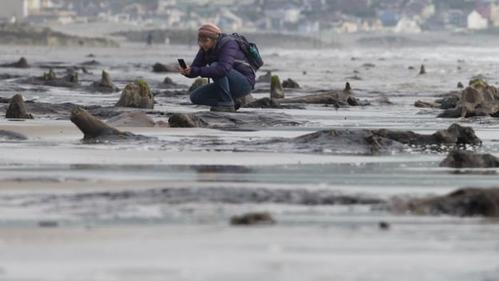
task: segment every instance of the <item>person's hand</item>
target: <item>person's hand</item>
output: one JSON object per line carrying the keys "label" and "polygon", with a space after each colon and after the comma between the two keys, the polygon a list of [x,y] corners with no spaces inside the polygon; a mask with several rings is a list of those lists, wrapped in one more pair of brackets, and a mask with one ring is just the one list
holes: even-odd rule
{"label": "person's hand", "polygon": [[178,72],[185,76],[190,75],[191,71],[191,67],[186,67],[188,68],[183,69],[185,68],[181,68],[177,69],[180,71]]}

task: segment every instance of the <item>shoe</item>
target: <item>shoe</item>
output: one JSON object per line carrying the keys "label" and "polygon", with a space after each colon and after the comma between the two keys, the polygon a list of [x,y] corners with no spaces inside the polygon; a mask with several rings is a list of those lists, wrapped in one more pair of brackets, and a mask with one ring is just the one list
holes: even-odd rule
{"label": "shoe", "polygon": [[239,99],[236,99],[234,102],[234,107],[235,111],[239,110],[241,108],[242,104]]}
{"label": "shoe", "polygon": [[251,94],[248,94],[248,95],[236,98],[234,100],[235,105],[235,109],[236,111],[243,106],[256,100],[255,99]]}
{"label": "shoe", "polygon": [[212,106],[210,109],[210,111],[215,112],[232,112],[232,113],[236,111],[234,107],[235,106]]}

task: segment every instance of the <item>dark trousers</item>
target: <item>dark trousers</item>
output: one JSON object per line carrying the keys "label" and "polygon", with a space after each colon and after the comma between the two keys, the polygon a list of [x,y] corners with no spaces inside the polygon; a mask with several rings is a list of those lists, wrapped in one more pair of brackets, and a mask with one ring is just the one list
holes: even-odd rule
{"label": "dark trousers", "polygon": [[234,106],[234,99],[245,96],[251,93],[252,87],[246,77],[233,68],[226,76],[220,78],[214,79],[213,83],[200,87],[191,93],[190,98],[193,104],[212,106]]}

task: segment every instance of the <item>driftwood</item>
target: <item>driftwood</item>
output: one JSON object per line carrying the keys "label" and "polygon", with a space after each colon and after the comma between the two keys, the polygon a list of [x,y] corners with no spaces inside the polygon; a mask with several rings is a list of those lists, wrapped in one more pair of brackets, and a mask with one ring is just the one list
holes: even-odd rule
{"label": "driftwood", "polygon": [[482,188],[465,188],[453,192],[447,195],[424,199],[417,199],[409,201],[407,205],[407,209],[417,214],[432,215],[451,215],[465,217],[481,216],[488,217],[499,217],[499,188],[484,189]]}
{"label": "driftwood", "polygon": [[415,106],[420,107],[440,108],[446,110],[437,116],[440,118],[464,118],[476,116],[491,116],[495,117],[499,116],[499,90],[481,79],[474,79],[469,82],[469,86],[461,91],[454,91],[448,94],[444,97],[433,102],[419,101],[415,102]]}
{"label": "driftwood", "polygon": [[243,225],[247,226],[252,225],[271,225],[276,223],[276,222],[270,213],[266,212],[259,212],[257,213],[250,213],[239,216],[233,216],[230,220],[230,224],[233,225]]}
{"label": "driftwood", "polygon": [[247,103],[241,107],[246,108],[263,108],[284,109],[303,109],[305,108],[299,105],[292,105],[290,104],[286,105],[282,105],[278,100],[266,97],[264,98],[258,99],[248,103]]}
{"label": "driftwood", "polygon": [[175,64],[169,64],[155,63],[153,66],[153,72],[159,73],[170,72],[177,72],[177,70],[178,66]]}
{"label": "driftwood", "polygon": [[352,91],[350,84],[347,82],[344,90],[335,90],[324,93],[318,94],[308,95],[299,97],[291,98],[279,99],[278,101],[282,104],[292,103],[313,104],[319,104],[332,105],[336,107],[355,106],[362,106],[370,104],[365,101],[361,101],[354,97]]}
{"label": "driftwood", "polygon": [[27,137],[19,133],[5,130],[0,130],[0,140],[21,140],[26,140],[27,138]]}
{"label": "driftwood", "polygon": [[290,78],[287,79],[282,82],[282,87],[284,88],[297,89],[301,88],[299,84],[297,82]]}
{"label": "driftwood", "polygon": [[124,112],[107,120],[107,124],[112,126],[119,127],[154,127],[156,122],[144,112],[140,111],[133,111],[131,112]]}
{"label": "driftwood", "polygon": [[271,83],[272,75],[271,71],[267,71],[266,74],[259,76],[256,81],[258,83]]}
{"label": "driftwood", "polygon": [[58,78],[55,72],[50,68],[49,71],[45,73],[40,77],[32,77],[26,80],[26,82],[35,85],[42,85],[54,87],[76,88],[81,86],[78,73],[71,69],[67,69],[67,74],[62,78]]}
{"label": "driftwood", "polygon": [[499,159],[493,155],[489,154],[478,154],[470,151],[454,150],[449,153],[448,155],[440,164],[441,167],[462,168],[495,168],[499,167]]}
{"label": "driftwood", "polygon": [[70,120],[83,132],[85,141],[96,140],[122,140],[136,137],[140,137],[128,132],[123,132],[112,127],[106,124],[89,113],[83,109],[77,106],[71,113]]}
{"label": "driftwood", "polygon": [[[441,130],[429,135],[418,134],[411,131],[398,131],[382,129],[373,130],[367,129],[335,129],[323,130],[290,139],[284,138],[254,143],[254,149],[293,152],[322,152],[326,151],[330,153],[352,154],[367,155],[390,153],[397,151],[403,151],[411,147],[422,150],[425,149],[442,150],[459,148],[465,145],[480,145],[481,141],[474,133],[473,129],[454,124],[445,130]],[[246,146],[250,148],[251,144]]]}
{"label": "driftwood", "polygon": [[26,58],[22,57],[17,61],[17,62],[5,64],[0,65],[0,67],[4,67],[19,68],[29,68],[30,66],[27,61]]}
{"label": "driftwood", "polygon": [[292,120],[291,116],[280,113],[269,113],[271,112],[262,113],[254,111],[256,112],[221,113],[219,112],[199,112],[187,114],[185,113],[174,113],[169,119],[170,127],[183,127],[190,128],[195,127],[223,129],[252,129],[260,127],[289,126],[295,126],[303,124],[304,122]]}
{"label": "driftwood", "polygon": [[463,127],[457,124],[452,124],[449,128],[435,132],[434,134],[428,135],[417,134],[411,131],[394,131],[382,129],[374,131],[376,135],[390,139],[404,144],[420,146],[435,145],[481,145],[481,140],[476,135],[474,131],[471,127]]}

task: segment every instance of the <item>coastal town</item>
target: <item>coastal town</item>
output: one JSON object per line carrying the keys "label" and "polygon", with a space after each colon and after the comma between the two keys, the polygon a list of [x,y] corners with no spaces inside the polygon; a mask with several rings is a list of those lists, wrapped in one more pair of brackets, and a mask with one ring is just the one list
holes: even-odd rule
{"label": "coastal town", "polygon": [[133,25],[148,28],[177,29],[194,29],[204,22],[213,22],[225,30],[255,32],[286,32],[304,34],[311,34],[320,32],[351,33],[372,32],[419,33],[427,31],[462,31],[493,30],[499,27],[499,1],[491,0],[293,0],[222,0],[218,1],[170,0],[90,0],[86,1],[72,0],[3,0],[0,18],[1,22],[25,22],[47,24],[60,24],[102,22],[109,22]]}

